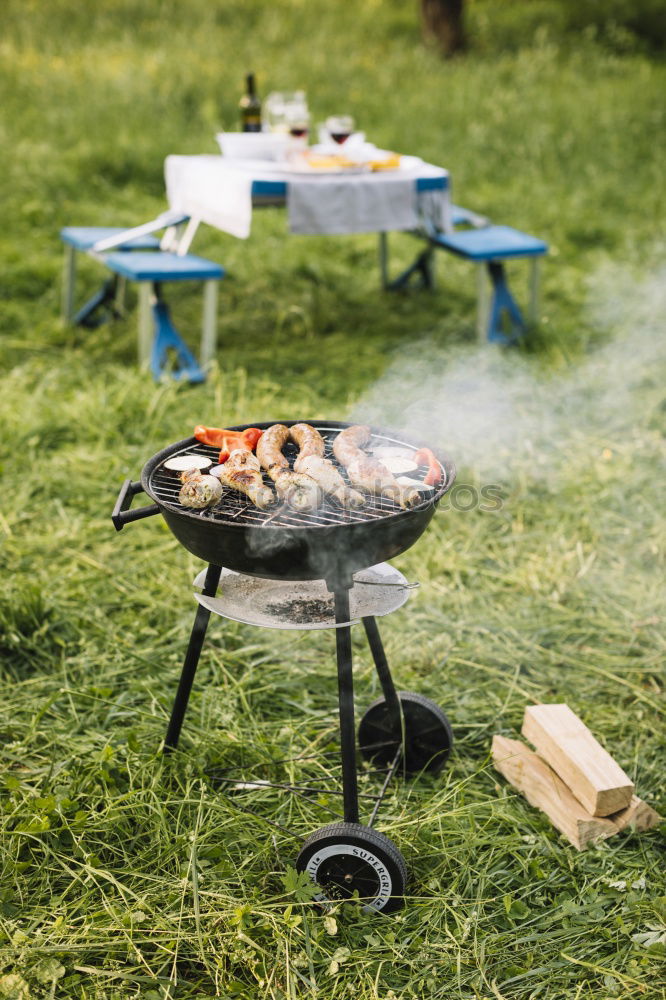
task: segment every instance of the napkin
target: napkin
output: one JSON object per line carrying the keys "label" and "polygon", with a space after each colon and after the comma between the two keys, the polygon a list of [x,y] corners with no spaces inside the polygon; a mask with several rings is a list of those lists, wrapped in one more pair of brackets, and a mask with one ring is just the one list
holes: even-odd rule
{"label": "napkin", "polygon": [[301,234],[339,234],[414,229],[419,221],[417,206],[415,178],[411,172],[396,171],[389,173],[373,173],[308,176],[294,175],[289,178],[287,198],[290,232]]}
{"label": "napkin", "polygon": [[204,156],[195,158],[173,155],[166,157],[165,172],[167,195],[170,207],[239,238],[247,238],[250,234],[252,211],[251,191],[252,187],[252,175],[245,169],[226,169],[221,175],[220,168],[220,157]]}

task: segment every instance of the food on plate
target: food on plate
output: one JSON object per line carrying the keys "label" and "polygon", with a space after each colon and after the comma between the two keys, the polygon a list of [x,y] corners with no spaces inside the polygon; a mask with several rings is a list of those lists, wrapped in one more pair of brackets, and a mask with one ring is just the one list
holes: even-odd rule
{"label": "food on plate", "polygon": [[201,470],[208,469],[212,464],[211,459],[200,455],[179,455],[166,460],[164,463],[164,467],[170,470],[180,472],[186,471],[194,469]]}
{"label": "food on plate", "polygon": [[392,474],[381,461],[367,454],[362,448],[370,443],[372,435],[370,428],[364,425],[352,425],[341,432],[334,441],[333,449],[336,459],[346,468],[352,485],[360,490],[392,499],[404,508],[409,508],[421,502],[422,498],[419,490],[413,487],[400,485]]}
{"label": "food on plate", "polygon": [[383,157],[373,158],[367,162],[373,171],[397,169],[401,166],[401,156],[395,153],[390,153]]}
{"label": "food on plate", "polygon": [[233,450],[226,461],[212,470],[214,474],[209,477],[222,484],[247,496],[259,509],[265,509],[275,504],[275,496],[272,490],[264,485],[259,460],[247,447]]}
{"label": "food on plate", "polygon": [[236,431],[197,425],[194,429],[194,437],[200,442],[220,449],[219,462],[222,463],[226,461],[233,450],[242,449],[254,451],[263,432],[258,428],[247,428],[242,431]]}
{"label": "food on plate", "polygon": [[414,457],[416,462],[420,465],[428,465],[428,471],[423,481],[425,485],[434,486],[440,482],[442,477],[441,465],[431,450],[425,447],[418,450]]}
{"label": "food on plate", "polygon": [[321,505],[322,499],[321,491],[317,483],[308,475],[291,470],[287,459],[281,451],[291,435],[286,425],[275,424],[264,432],[257,445],[257,458],[275,484],[278,496],[292,507],[300,511],[308,511],[315,510]]}
{"label": "food on plate", "polygon": [[314,479],[324,493],[330,496],[344,507],[354,508],[362,506],[365,501],[363,495],[348,486],[332,462],[324,457],[325,443],[320,433],[310,425],[303,423],[290,427],[290,437],[299,447],[299,453],[294,463],[294,470],[307,475]]}
{"label": "food on plate", "polygon": [[198,510],[214,506],[220,499],[222,495],[222,488],[218,479],[212,476],[203,474],[196,468],[183,471],[180,478],[183,484],[179,493],[179,501],[183,506]]}
{"label": "food on plate", "polygon": [[308,152],[303,158],[306,164],[313,169],[333,170],[349,168],[357,166],[355,162],[343,154],[337,154],[333,153],[329,154],[322,153]]}

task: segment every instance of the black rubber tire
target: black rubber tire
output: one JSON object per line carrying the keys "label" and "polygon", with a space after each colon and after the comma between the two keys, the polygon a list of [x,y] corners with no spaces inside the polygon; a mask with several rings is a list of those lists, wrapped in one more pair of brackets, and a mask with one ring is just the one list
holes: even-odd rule
{"label": "black rubber tire", "polygon": [[321,902],[335,903],[351,898],[355,891],[367,901],[363,908],[367,911],[389,913],[400,909],[404,904],[404,895],[408,880],[408,870],[402,855],[390,839],[372,828],[356,823],[338,822],[321,828],[308,837],[297,859],[296,866],[299,871],[307,871],[322,890],[316,899]]}
{"label": "black rubber tire", "polygon": [[[415,692],[399,691],[398,696],[401,705],[404,727],[404,754],[401,766],[403,772],[410,775],[422,772],[437,773],[443,768],[450,754],[453,744],[453,735],[450,723],[443,711],[431,700]],[[367,709],[360,722],[358,732],[359,749],[364,758],[379,768],[390,765],[403,741],[402,725],[397,725],[389,720],[385,699],[382,695]]]}

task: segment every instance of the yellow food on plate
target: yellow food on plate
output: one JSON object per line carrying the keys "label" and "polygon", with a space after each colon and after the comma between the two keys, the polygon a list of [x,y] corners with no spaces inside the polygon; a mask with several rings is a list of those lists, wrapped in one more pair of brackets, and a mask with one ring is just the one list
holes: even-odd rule
{"label": "yellow food on plate", "polygon": [[369,160],[369,165],[373,171],[389,169],[396,169],[400,167],[401,159],[400,155],[393,153],[388,156],[381,159],[373,160]]}
{"label": "yellow food on plate", "polygon": [[326,154],[308,153],[305,158],[308,165],[315,169],[336,169],[353,167],[357,165],[347,157],[341,154]]}

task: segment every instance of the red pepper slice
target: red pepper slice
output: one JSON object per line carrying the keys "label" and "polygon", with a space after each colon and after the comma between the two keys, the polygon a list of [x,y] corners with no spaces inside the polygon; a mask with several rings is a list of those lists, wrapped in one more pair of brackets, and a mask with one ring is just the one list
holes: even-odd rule
{"label": "red pepper slice", "polygon": [[436,486],[440,481],[442,477],[440,464],[431,450],[425,447],[418,450],[414,457],[415,461],[420,465],[428,464],[428,471],[423,481],[424,485]]}
{"label": "red pepper slice", "polygon": [[197,425],[194,430],[194,436],[199,442],[220,448],[219,463],[221,464],[227,461],[232,450],[240,449],[254,451],[263,431],[258,428],[248,428],[243,431],[234,431]]}

